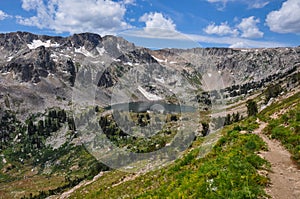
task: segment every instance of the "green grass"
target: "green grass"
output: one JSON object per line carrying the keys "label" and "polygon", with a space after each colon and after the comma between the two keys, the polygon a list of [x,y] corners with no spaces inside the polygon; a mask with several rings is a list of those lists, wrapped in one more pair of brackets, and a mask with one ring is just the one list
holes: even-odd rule
{"label": "green grass", "polygon": [[294,105],[299,103],[300,96],[300,92],[299,92],[294,95],[285,99],[284,99],[281,101],[276,102],[272,104],[263,110],[262,110],[258,116],[258,117],[264,121],[268,122],[269,119],[270,121],[270,116],[275,113],[280,111],[281,110],[289,108]]}
{"label": "green grass", "polygon": [[[267,196],[263,189],[269,184],[269,179],[258,174],[258,170],[270,170],[270,165],[268,162],[257,155],[257,151],[266,150],[267,146],[257,135],[250,133],[260,126],[256,121],[257,117],[251,117],[222,129],[221,137],[214,146],[209,147],[205,144],[205,139],[200,138],[193,142],[192,146],[185,154],[183,158],[179,159],[167,167],[156,171],[152,171],[127,181],[120,183],[123,179],[127,179],[132,174],[124,173],[119,171],[109,172],[95,182],[74,192],[71,198],[179,198],[262,198]],[[280,140],[287,149],[293,154],[293,158],[299,163],[300,155],[300,107],[299,103],[300,93],[298,93],[293,96],[273,104],[262,111],[258,116],[262,120],[269,123],[265,131],[272,138]],[[271,119],[270,116],[276,112],[284,109],[289,110],[277,119]],[[240,134],[241,129],[249,133],[244,134]],[[211,150],[207,153],[202,153],[208,149]]]}
{"label": "green grass", "polygon": [[[1,122],[0,126],[1,136],[9,140],[6,142],[0,142],[0,198],[20,198],[24,196],[28,197],[30,196],[42,198],[55,193],[59,193],[74,186],[84,179],[91,179],[102,170],[108,170],[106,166],[98,162],[83,146],[71,144],[70,142],[67,142],[57,149],[45,145],[45,141],[55,130],[51,128],[49,132],[35,129],[34,134],[29,135],[27,126],[30,120],[35,125],[40,122],[43,115],[49,115],[50,111],[43,113],[38,113],[31,116],[23,123],[17,119],[15,112],[10,111],[6,111],[4,115],[0,120]],[[53,115],[55,110],[55,116],[51,117],[56,119],[50,120],[58,122],[61,118],[60,126],[65,127],[68,125],[61,114],[64,112],[54,109],[51,109]],[[19,141],[13,141],[18,134]],[[46,124],[43,128],[41,129],[46,129]],[[67,133],[71,133],[70,129]],[[39,137],[39,141],[35,140]],[[36,146],[38,142],[40,145]],[[9,136],[5,135],[9,133]]]}
{"label": "green grass", "polygon": [[[299,92],[287,98],[272,104],[259,113],[258,117],[262,120],[268,123],[268,127],[263,131],[272,138],[277,140],[281,142],[284,147],[291,153],[293,158],[298,166],[300,166],[300,100],[299,102],[300,96],[300,92]],[[276,113],[280,113],[277,118],[271,118],[271,116]]]}
{"label": "green grass", "polygon": [[80,146],[63,146],[62,148],[52,152],[52,154],[48,154],[50,158],[46,164],[39,164],[35,166],[32,166],[32,162],[26,161],[22,164],[18,162],[12,162],[8,163],[15,166],[11,169],[7,170],[4,174],[3,170],[8,164],[4,165],[0,173],[0,198],[20,198],[24,196],[29,197],[30,193],[34,196],[45,194],[44,196],[51,194],[59,193],[66,189],[71,188],[84,179],[91,179],[103,169],[108,169],[100,163],[96,161],[94,157],[88,153],[84,147]]}
{"label": "green grass", "polygon": [[[257,151],[266,149],[266,145],[257,135],[251,134],[242,134],[237,130],[233,130],[233,126],[225,128],[222,133],[223,136],[217,142],[210,152],[203,158],[199,158],[199,154],[203,151],[202,144],[204,140],[203,138],[196,140],[193,145],[183,158],[177,160],[168,167],[141,175],[131,180],[121,183],[119,182],[133,174],[124,173],[119,171],[110,172],[106,174],[97,181],[74,192],[71,198],[257,198],[265,196],[264,188],[268,182],[268,179],[258,174],[257,169],[268,169],[268,163],[263,159],[256,155]],[[251,119],[247,122],[254,126],[257,124],[252,124],[254,119]],[[241,123],[240,126],[245,125]]]}
{"label": "green grass", "polygon": [[[172,163],[167,167],[142,174],[128,173],[116,170],[107,172],[97,180],[89,185],[78,189],[72,194],[70,198],[206,198],[261,198],[266,196],[264,189],[269,182],[267,178],[258,174],[258,170],[269,170],[270,164],[256,153],[267,148],[266,144],[256,135],[250,133],[259,127],[255,117],[251,117],[225,127],[220,133],[211,134],[205,138],[197,138],[181,158]],[[32,172],[32,162],[25,162],[25,166],[15,161],[16,158],[8,159],[16,154],[9,147],[4,154],[9,163],[14,164],[14,168],[6,172],[0,172],[0,198],[18,198],[23,196],[38,195],[42,196],[61,192],[74,186],[83,179],[90,180],[100,171],[103,165],[99,163],[82,146],[64,145],[58,150],[51,150],[43,149],[39,157],[41,161],[51,163],[50,173],[46,172],[47,168],[46,164],[34,164],[37,173]],[[300,92],[295,95],[273,104],[262,111],[258,116],[262,120],[269,123],[265,131],[271,138],[279,140],[292,154],[295,161],[300,165],[300,106],[299,102]],[[288,110],[277,119],[271,119],[270,115],[283,109]],[[7,164],[0,163],[1,171]],[[249,133],[241,134],[242,130]]]}
{"label": "green grass", "polygon": [[197,161],[192,153],[189,154],[174,166],[170,168],[167,174],[169,174],[170,178],[169,182],[162,184],[159,189],[150,191],[137,197],[140,198],[176,198],[180,197],[201,198],[256,198],[264,195],[262,188],[267,183],[267,179],[257,174],[257,169],[261,169],[266,162],[255,154],[252,153],[264,147],[264,143],[255,135],[240,135],[238,131],[229,131],[217,144],[213,149],[214,150],[204,158]]}
{"label": "green grass", "polygon": [[292,155],[292,157],[297,163],[299,167],[300,165],[300,104],[298,101],[298,104],[293,108],[282,115],[277,119],[274,119],[270,120],[268,125],[266,129],[265,128],[265,133],[271,136],[271,138],[279,140]]}

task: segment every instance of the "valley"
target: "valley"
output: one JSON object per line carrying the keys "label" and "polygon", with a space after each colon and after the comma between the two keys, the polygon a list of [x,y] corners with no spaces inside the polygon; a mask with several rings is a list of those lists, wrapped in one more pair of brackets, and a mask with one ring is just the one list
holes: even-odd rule
{"label": "valley", "polygon": [[[0,198],[189,198],[255,198],[282,197],[296,198],[300,191],[297,179],[299,173],[300,147],[299,123],[300,119],[300,47],[251,49],[227,48],[164,49],[154,50],[136,46],[120,37],[99,35],[91,33],[74,34],[68,37],[55,37],[24,32],[0,33]],[[283,153],[284,160],[292,169],[284,167],[278,170],[277,157]],[[276,187],[282,187],[281,193],[276,192]],[[291,189],[283,185],[289,182]],[[289,170],[293,170],[294,177]]]}

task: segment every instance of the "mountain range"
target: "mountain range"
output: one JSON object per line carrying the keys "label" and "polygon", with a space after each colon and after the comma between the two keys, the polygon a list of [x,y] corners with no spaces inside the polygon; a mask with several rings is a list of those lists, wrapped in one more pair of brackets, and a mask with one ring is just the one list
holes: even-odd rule
{"label": "mountain range", "polygon": [[[233,92],[239,92],[245,84],[248,91],[271,81],[287,74],[291,74],[299,68],[300,47],[289,48],[257,49],[198,48],[185,50],[181,49],[169,49],[153,50],[139,47],[119,37],[111,36],[102,37],[96,34],[88,33],[77,34],[67,37],[54,37],[34,34],[26,32],[16,32],[0,34],[0,46],[1,51],[0,60],[1,83],[0,81],[1,100],[8,98],[14,108],[24,112],[26,108],[50,107],[58,102],[52,99],[60,98],[70,102],[73,90],[83,77],[87,81],[92,81],[104,93],[98,95],[100,105],[106,105],[110,103],[112,88],[131,71],[135,70],[139,71],[141,77],[136,84],[146,91],[164,98],[170,97],[170,90],[175,88],[172,84],[178,88],[180,84],[185,87],[183,81],[190,86],[192,90],[201,89],[205,91],[218,90],[222,89],[224,97],[233,96]],[[148,100],[142,92],[136,91],[136,100]],[[90,76],[91,80],[87,80],[85,76]],[[193,96],[198,95],[194,92]]]}
{"label": "mountain range", "polygon": [[[178,167],[190,166],[196,168],[194,163],[204,157],[213,147],[206,148],[194,157],[192,149],[198,150],[202,141],[204,146],[210,146],[218,142],[215,152],[223,147],[224,139],[234,139],[229,133],[218,141],[220,137],[217,133],[224,125],[235,124],[247,116],[248,100],[255,100],[258,111],[268,111],[278,96],[293,95],[299,89],[300,47],[262,48],[253,49],[225,48],[161,49],[157,50],[141,47],[116,36],[102,36],[92,33],[84,33],[63,37],[38,35],[27,32],[0,33],[0,197],[9,198],[33,197],[42,198],[59,194],[78,185],[82,186],[91,184],[106,173],[121,181],[111,184],[112,188],[150,171],[156,164],[161,165],[180,157],[174,168],[170,166],[172,172],[178,172]],[[146,155],[142,161],[130,153],[129,159],[124,158],[122,153],[116,153],[111,145],[104,145],[107,139],[117,147],[135,154],[146,154],[165,149],[167,153],[156,158],[150,158]],[[144,170],[137,172],[131,176],[119,173],[108,167],[114,161],[130,170],[141,163],[146,165]],[[257,125],[251,116],[246,126],[243,121],[234,126],[232,131],[253,131],[253,126]],[[259,146],[263,148],[260,142],[249,136],[246,146],[251,152]],[[98,158],[100,153],[110,160],[104,164]],[[101,126],[103,135],[93,134],[97,126]],[[163,176],[150,173],[146,180]],[[230,144],[225,147],[245,147]],[[131,160],[137,161],[128,166]],[[184,159],[181,155],[189,153]],[[208,156],[214,158],[216,154]]]}

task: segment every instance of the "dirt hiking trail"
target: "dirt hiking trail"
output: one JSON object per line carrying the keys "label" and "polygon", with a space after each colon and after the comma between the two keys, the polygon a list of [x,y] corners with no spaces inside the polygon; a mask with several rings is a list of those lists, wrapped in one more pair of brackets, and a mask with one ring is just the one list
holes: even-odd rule
{"label": "dirt hiking trail", "polygon": [[258,120],[260,127],[253,132],[261,137],[268,147],[268,151],[261,151],[259,155],[271,163],[271,172],[268,173],[271,183],[270,187],[267,187],[266,190],[267,194],[271,196],[271,198],[278,199],[300,199],[300,171],[295,164],[291,161],[291,154],[283,147],[279,141],[268,138],[268,136],[262,133],[263,130],[268,124]]}

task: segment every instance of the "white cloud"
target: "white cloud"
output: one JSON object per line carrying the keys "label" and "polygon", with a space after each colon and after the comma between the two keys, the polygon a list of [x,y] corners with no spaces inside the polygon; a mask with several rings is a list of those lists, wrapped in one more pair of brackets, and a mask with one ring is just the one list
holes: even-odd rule
{"label": "white cloud", "polygon": [[130,4],[134,5],[135,4],[135,0],[124,0],[124,2],[123,0],[124,4]]}
{"label": "white cloud", "polygon": [[259,38],[263,37],[264,33],[260,31],[258,27],[257,28],[257,23],[261,22],[260,21],[259,19],[255,19],[254,16],[251,16],[247,18],[243,18],[241,22],[237,27],[242,31],[242,35],[240,36],[247,38]]}
{"label": "white cloud", "polygon": [[259,9],[259,8],[263,8],[264,7],[270,3],[269,1],[261,0],[257,0],[253,2],[249,1],[248,0],[249,4],[249,7]]}
{"label": "white cloud", "polygon": [[263,37],[264,33],[260,31],[256,24],[260,22],[260,20],[259,19],[255,19],[254,16],[252,16],[247,18],[243,18],[241,22],[235,27],[231,27],[226,23],[228,22],[224,22],[219,25],[215,25],[215,23],[213,23],[207,26],[204,30],[205,33],[210,34],[214,34],[222,36],[227,35],[236,36],[240,36],[246,38],[259,38]]}
{"label": "white cloud", "polygon": [[218,7],[219,12],[220,11],[224,10],[228,1],[235,1],[233,0],[206,0],[210,3],[217,3]]}
{"label": "white cloud", "polygon": [[33,10],[38,8],[42,3],[43,5],[43,1],[41,0],[22,0],[22,8],[27,11]]}
{"label": "white cloud", "polygon": [[134,29],[123,32],[120,35],[123,37],[128,38],[132,41],[138,45],[143,46],[150,48],[187,48],[200,47],[199,43],[196,42],[188,38],[188,36],[180,32],[176,29],[176,25],[172,19],[168,17],[161,13],[155,12],[149,12],[151,13],[146,13],[138,19],[140,22],[144,22],[144,27],[140,29]]}
{"label": "white cloud", "polygon": [[181,33],[176,30],[176,25],[171,18],[165,16],[161,13],[155,12],[154,13],[150,12],[151,13],[146,13],[142,16],[139,19],[140,22],[144,22],[145,26],[141,29],[133,29],[126,32],[122,35],[135,36],[146,38],[153,38],[162,39],[160,38],[167,39],[183,39]]}
{"label": "white cloud", "polygon": [[300,1],[298,0],[287,0],[287,1],[283,3],[281,8],[279,10],[270,12],[267,16],[266,21],[267,25],[269,26],[271,31],[281,33],[300,33]]}
{"label": "white cloud", "polygon": [[210,3],[214,3],[221,4],[221,6],[217,8],[220,10],[222,10],[227,6],[225,5],[229,2],[238,2],[242,3],[247,4],[249,8],[253,8],[257,9],[262,8],[269,4],[269,1],[267,0],[251,0],[253,1],[245,0],[206,0]]}
{"label": "white cloud", "polygon": [[231,28],[227,23],[226,21],[225,23],[221,23],[221,25],[215,25],[215,23],[213,23],[207,26],[204,30],[207,34],[211,34],[224,35],[235,35],[235,36],[239,34],[237,29]]}
{"label": "white cloud", "polygon": [[56,31],[57,32],[68,32],[72,33],[81,32],[95,32],[101,34],[114,34],[119,31],[130,28],[129,24],[125,22],[124,17],[126,10],[126,4],[134,4],[134,0],[126,0],[117,2],[102,0],[50,0],[46,3],[42,0],[22,0],[22,8],[27,11],[32,10],[36,11],[36,15],[29,18],[18,18],[18,23],[29,26],[36,26],[39,28],[48,28]]}
{"label": "white cloud", "polygon": [[[176,26],[171,18],[165,17],[162,13],[158,13],[157,12],[153,13],[146,13],[138,20],[141,22],[145,22],[144,32],[151,34],[156,34],[158,33],[153,32],[153,30],[163,30],[162,32],[170,31],[171,32],[175,32],[176,30]],[[159,35],[159,32],[158,34]]]}
{"label": "white cloud", "polygon": [[259,41],[240,37],[232,36],[211,36],[196,34],[185,34],[178,32],[169,35],[168,37],[164,36],[159,36],[155,37],[145,33],[145,31],[141,30],[136,30],[134,31],[128,31],[122,32],[122,36],[126,38],[130,38],[136,43],[141,46],[144,46],[152,48],[191,48],[209,45],[222,46],[226,46],[232,48],[264,48],[281,47],[290,46],[290,44],[283,43],[279,42],[269,41]]}
{"label": "white cloud", "polygon": [[291,46],[288,44],[278,42],[270,41],[258,41],[250,39],[243,38],[237,37],[228,37],[230,36],[222,37],[218,37],[199,35],[188,35],[189,37],[190,38],[201,43],[214,44],[228,45],[228,47],[235,48],[265,48],[278,47]]}
{"label": "white cloud", "polygon": [[9,17],[10,16],[1,10],[0,11],[0,20],[3,20]]}
{"label": "white cloud", "polygon": [[250,46],[245,42],[241,41],[242,42],[238,42],[230,45],[229,48],[248,48],[252,46]]}
{"label": "white cloud", "polygon": [[126,38],[130,38],[139,45],[148,47],[159,48],[168,47],[185,46],[183,48],[200,46],[203,44],[209,44],[227,46],[233,48],[261,48],[276,47],[289,46],[289,44],[281,43],[279,42],[257,41],[250,38],[261,36],[263,33],[259,31],[256,25],[260,21],[254,17],[244,18],[236,27],[231,27],[225,22],[219,25],[211,24],[203,30],[208,34],[214,34],[218,36],[188,34],[184,34],[176,29],[176,25],[171,18],[166,17],[161,13],[147,13],[138,19],[142,22],[145,22],[145,27],[141,29],[130,30],[121,33],[122,36]]}

